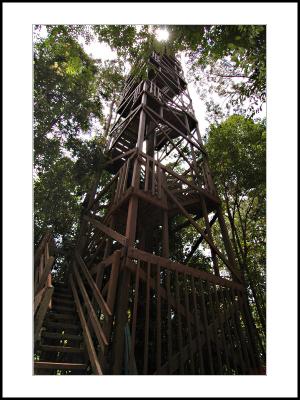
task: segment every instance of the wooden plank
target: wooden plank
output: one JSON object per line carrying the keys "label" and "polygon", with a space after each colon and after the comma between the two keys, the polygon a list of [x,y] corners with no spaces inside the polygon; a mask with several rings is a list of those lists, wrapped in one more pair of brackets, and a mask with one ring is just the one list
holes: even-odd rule
{"label": "wooden plank", "polygon": [[36,288],[35,289],[35,294],[36,294],[45,286],[48,276],[51,271],[54,261],[54,257],[52,256],[50,256],[46,262],[45,268],[44,269],[42,275],[39,280]]}
{"label": "wooden plank", "polygon": [[215,345],[217,356],[217,357],[218,371],[217,369],[218,374],[224,374],[222,359],[220,346],[219,343],[218,333],[217,326],[216,317],[214,309],[214,304],[212,300],[211,292],[209,283],[206,282],[205,285],[207,290],[208,296],[208,310],[210,314],[211,318],[211,322],[213,334]]}
{"label": "wooden plank", "polygon": [[35,314],[38,307],[40,303],[43,296],[44,292],[46,288],[45,287],[41,289],[40,292],[35,295],[34,300],[34,314]]}
{"label": "wooden plank", "polygon": [[195,374],[195,366],[193,354],[194,353],[192,347],[192,336],[191,332],[192,328],[191,327],[191,323],[189,315],[190,314],[189,305],[188,291],[187,284],[187,276],[186,273],[183,277],[184,281],[184,289],[185,305],[187,318],[186,319],[188,331],[188,337],[189,347],[191,366],[191,370],[192,374]]}
{"label": "wooden plank", "polygon": [[205,240],[215,252],[227,266],[232,273],[240,279],[239,276],[234,269],[227,259],[213,243],[209,236],[205,234],[201,228],[198,223],[196,223],[193,219],[172,193],[165,187],[164,186],[164,190],[165,190],[167,194],[177,206],[190,222],[198,231],[204,238]]}
{"label": "wooden plank", "polygon": [[35,361],[34,364],[34,368],[37,369],[43,369],[62,370],[85,370],[87,367],[87,365],[82,363],[77,363],[53,362],[39,361]]}
{"label": "wooden plank", "polygon": [[[234,345],[234,341],[232,335],[229,319],[229,316],[227,312],[227,305],[225,301],[225,298],[223,294],[223,290],[221,287],[219,292],[220,296],[220,300],[223,307],[223,311],[225,316],[225,322],[227,330],[227,334],[228,336],[231,349],[232,352],[236,352],[235,346]],[[235,355],[232,354],[231,356],[234,365],[234,369],[237,373],[239,372],[237,364]],[[241,365],[242,372],[245,373],[243,362],[240,352],[241,351],[238,351]]]}
{"label": "wooden plank", "polygon": [[79,266],[80,264],[81,269],[84,274],[86,279],[90,286],[93,292],[93,294],[102,312],[108,317],[112,316],[112,313],[110,309],[101,294],[99,289],[96,284],[87,268],[83,260],[79,254],[77,250],[75,252],[76,261],[77,259]]}
{"label": "wooden plank", "polygon": [[205,373],[203,357],[202,343],[200,333],[199,313],[196,296],[196,292],[194,280],[194,277],[191,277],[192,294],[193,304],[193,314],[195,315],[196,327],[197,343],[199,356],[200,366],[199,364],[200,372],[200,373],[204,374]]}
{"label": "wooden plank", "polygon": [[48,287],[46,288],[38,310],[36,316],[34,323],[34,341],[35,343],[38,339],[45,317],[46,313],[48,309],[49,305],[54,289],[53,285],[52,287]]}
{"label": "wooden plank", "polygon": [[[120,250],[116,250],[113,254],[113,258],[110,277],[106,287],[108,288],[107,291],[108,291],[107,296],[107,303],[112,313],[114,313],[114,309],[117,291],[117,289],[119,274],[121,259],[121,252]],[[113,320],[113,316],[107,320],[105,330],[106,334],[108,338],[110,337]],[[105,287],[103,290],[104,295],[104,291]]]}
{"label": "wooden plank", "polygon": [[112,312],[113,312],[114,308],[116,292],[119,273],[121,254],[121,250],[117,250],[113,253],[112,258],[112,267],[109,282],[107,300],[108,307],[109,307]]}
{"label": "wooden plank", "polygon": [[114,257],[114,256],[112,253],[111,255],[106,258],[106,259],[95,265],[89,270],[91,275],[93,275],[97,273],[97,272],[103,268],[105,268],[111,265],[113,261]]}
{"label": "wooden plank", "polygon": [[135,284],[134,301],[131,332],[131,349],[129,361],[130,371],[133,371],[134,367],[134,363],[135,357],[134,358],[135,347],[136,333],[137,313],[138,300],[139,292],[139,277],[140,265],[140,261],[138,261],[136,270],[135,279]]}
{"label": "wooden plank", "polygon": [[173,347],[172,336],[172,325],[171,304],[171,300],[170,302],[171,296],[171,287],[170,283],[171,283],[170,275],[170,271],[168,269],[166,272],[167,276],[167,280],[166,284],[167,288],[167,344],[169,372],[171,374],[173,370],[172,361],[172,351]]}
{"label": "wooden plank", "polygon": [[[129,260],[127,260],[126,267],[127,268],[133,273],[135,273],[136,269],[136,264]],[[145,272],[141,269],[139,275],[141,280],[145,281],[146,283],[147,279],[147,276]],[[178,310],[182,316],[186,317],[186,312],[184,307],[181,303],[179,306],[179,310]],[[167,292],[162,286],[160,289],[160,294],[162,298],[166,299],[167,297]],[[150,288],[155,289],[156,285],[154,278],[150,278]],[[176,302],[175,298],[171,296],[170,299],[170,303],[176,310]],[[192,313],[191,315],[190,313],[190,317],[193,322],[194,320]]]}
{"label": "wooden plank", "polygon": [[146,154],[145,174],[145,183],[144,190],[147,191],[149,190],[149,182],[150,166],[150,160],[148,156]]}
{"label": "wooden plank", "polygon": [[161,199],[162,197],[162,171],[160,167],[158,165],[157,169],[158,181],[158,198]]}
{"label": "wooden plank", "polygon": [[260,362],[259,357],[257,353],[258,346],[257,345],[254,328],[255,330],[254,324],[252,320],[252,317],[248,308],[246,295],[239,292],[237,292],[237,295],[240,306],[241,314],[242,315],[245,328],[247,334],[250,347],[249,349],[249,353],[253,368],[253,370],[255,370],[260,367]]}
{"label": "wooden plank", "polygon": [[[178,174],[174,171],[166,166],[162,164],[158,161],[156,161],[157,165],[159,165],[162,170],[164,170],[170,174],[193,189],[199,192],[200,194],[214,202],[216,205],[220,204],[220,199],[217,197],[208,192],[208,191],[201,188],[185,178],[184,175],[180,175]],[[153,158],[149,156],[150,160],[153,160]]]}
{"label": "wooden plank", "polygon": [[[177,311],[176,315],[177,321],[177,336],[179,352],[180,362],[180,373],[184,375],[184,370],[183,351],[183,347],[182,326],[182,322],[180,313]],[[178,273],[176,270],[175,275],[175,293],[177,310],[179,309],[180,299],[179,286],[178,277]]]}
{"label": "wooden plank", "polygon": [[232,302],[228,289],[225,289],[224,293],[225,307],[227,315],[228,315],[227,309],[228,311],[230,307],[231,306],[234,310],[234,315],[231,315],[231,319],[228,318],[228,323],[230,327],[230,319],[231,320],[233,328],[232,339],[234,347],[237,347],[240,363],[240,367],[243,374],[246,374],[246,372],[249,367],[249,365],[247,365],[247,361],[244,357],[242,350],[242,345],[238,330],[236,323],[236,311],[235,306]]}
{"label": "wooden plank", "polygon": [[104,165],[109,165],[114,163],[116,161],[122,158],[126,158],[127,157],[133,153],[135,152],[136,154],[137,150],[135,147],[134,149],[132,149],[128,151],[127,152],[120,155],[105,163],[107,164]]}
{"label": "wooden plank", "polygon": [[158,119],[164,123],[174,130],[187,141],[195,147],[202,152],[202,148],[198,143],[194,142],[187,136],[181,131],[178,129],[171,123],[162,117],[152,109],[147,106],[146,105],[146,110],[151,113],[155,115],[157,121],[157,119]]}
{"label": "wooden plank", "polygon": [[212,285],[213,289],[213,301],[215,302],[217,319],[221,336],[221,340],[223,347],[223,353],[225,356],[226,367],[227,366],[229,370],[230,368],[230,364],[228,350],[228,345],[226,340],[224,324],[226,321],[226,316],[223,321],[220,314],[220,304],[218,294],[218,292],[215,285]]}
{"label": "wooden plank", "polygon": [[157,373],[159,373],[161,365],[161,305],[160,284],[160,275],[161,271],[159,265],[156,269],[156,348],[156,369]]}
{"label": "wooden plank", "polygon": [[244,290],[244,287],[240,284],[236,282],[230,281],[224,278],[218,277],[205,271],[197,270],[193,268],[187,266],[153,254],[132,247],[128,247],[128,258],[139,259],[148,262],[148,261],[155,265],[159,265],[168,269],[182,273],[186,273],[189,275],[194,276],[194,278],[198,278],[215,284],[240,290]]}
{"label": "wooden plank", "polygon": [[127,238],[119,233],[103,224],[99,221],[96,220],[86,215],[85,214],[84,219],[87,221],[91,223],[97,228],[99,229],[107,235],[109,236],[124,246],[128,245],[127,244]]}
{"label": "wooden plank", "polygon": [[83,332],[83,335],[86,347],[93,372],[96,375],[102,375],[103,373],[97,357],[96,351],[94,347],[91,335],[84,317],[83,311],[80,302],[74,282],[73,277],[71,274],[70,278],[70,282],[76,306],[77,311],[81,324]]}
{"label": "wooden plank", "polygon": [[[206,203],[203,197],[201,195],[201,204],[205,222],[206,227],[205,234],[207,231],[207,236],[214,245],[211,229],[211,226],[209,221],[207,208]],[[213,266],[215,274],[215,275],[220,276],[218,264],[218,261],[214,250],[210,245],[211,257],[213,262]]]}
{"label": "wooden plank", "polygon": [[125,164],[125,170],[123,180],[122,194],[126,192],[127,188],[128,179],[129,167],[131,161],[129,158]]}
{"label": "wooden plank", "polygon": [[[181,150],[174,142],[171,138],[165,131],[165,130],[158,126],[160,132],[166,137],[168,141],[173,147],[173,149],[177,150],[177,151],[180,155],[191,168],[193,167],[189,160],[188,159]],[[154,118],[152,117],[150,113],[147,112],[147,109],[146,111],[149,116],[152,120],[154,122],[156,122]]]}
{"label": "wooden plank", "polygon": [[41,241],[36,251],[35,250],[34,259],[34,264],[35,268],[37,267],[40,261],[41,256],[44,251],[45,246],[48,241],[50,240],[51,236],[51,231],[48,231],[44,236]]}
{"label": "wooden plank", "polygon": [[214,365],[212,355],[212,350],[211,346],[210,333],[208,327],[208,323],[206,305],[204,297],[203,286],[202,282],[203,281],[199,280],[200,292],[200,297],[201,301],[200,302],[204,325],[204,330],[207,347],[210,373],[213,375],[215,374],[214,369]]}
{"label": "wooden plank", "polygon": [[228,291],[230,292],[226,292],[226,297],[227,295],[228,302],[232,304],[234,309],[234,314],[233,319],[235,332],[238,339],[239,344],[239,348],[240,348],[243,355],[243,360],[245,361],[246,367],[246,372],[250,373],[249,372],[251,369],[251,365],[247,349],[247,345],[245,341],[240,323],[240,311],[238,305],[235,300],[234,291],[230,290]]}
{"label": "wooden plank", "polygon": [[156,164],[154,159],[152,159],[152,177],[151,192],[153,197],[156,193],[155,180],[156,171],[155,173],[155,164]]}
{"label": "wooden plank", "polygon": [[149,336],[149,326],[150,306],[150,281],[151,265],[148,261],[147,266],[147,271],[146,292],[146,300],[145,321],[144,342],[144,353],[143,370],[143,374],[147,374],[148,370],[148,356],[149,348],[148,350]]}
{"label": "wooden plank", "polygon": [[[200,236],[193,244],[189,254],[186,257],[184,261],[184,265],[185,263],[186,265],[191,258],[198,247],[204,239],[204,238],[201,234]],[[209,223],[211,227],[213,224],[217,219],[217,215],[216,213]],[[181,226],[186,227],[191,222],[187,221],[185,223],[181,224]],[[174,230],[176,232],[181,227],[179,227]],[[205,235],[207,233],[207,229],[205,229],[204,231]],[[198,219],[197,215],[196,218],[197,219]]]}
{"label": "wooden plank", "polygon": [[135,189],[134,194],[138,197],[147,202],[150,203],[159,208],[166,211],[168,210],[168,207],[161,201],[154,197],[149,193],[139,189]]}
{"label": "wooden plank", "polygon": [[88,314],[95,333],[95,335],[96,335],[102,350],[104,351],[106,345],[107,346],[108,345],[108,341],[102,328],[99,321],[88,295],[85,288],[82,280],[80,276],[76,265],[74,265],[73,269],[76,280],[84,301],[84,305],[86,308]]}

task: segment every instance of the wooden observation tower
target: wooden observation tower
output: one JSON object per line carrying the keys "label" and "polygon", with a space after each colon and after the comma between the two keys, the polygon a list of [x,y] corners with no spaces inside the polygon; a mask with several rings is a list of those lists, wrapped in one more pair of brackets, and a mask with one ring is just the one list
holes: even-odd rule
{"label": "wooden observation tower", "polygon": [[[82,217],[80,235],[70,276],[69,294],[79,318],[77,334],[82,336],[81,352],[85,350],[85,362],[81,364],[82,373],[107,374],[261,374],[262,355],[256,330],[251,317],[244,286],[238,270],[222,213],[221,206],[209,169],[206,152],[203,146],[186,83],[178,59],[164,54],[152,53],[147,64],[147,80],[132,74],[128,77],[117,112],[119,116],[111,130],[107,151],[110,159],[105,168],[113,175],[106,187],[93,188],[86,202]],[[194,241],[189,250],[184,252],[177,240],[178,232],[189,227],[194,231]],[[204,253],[210,260],[204,265],[191,263],[193,255],[198,248],[205,249]],[[73,373],[72,364],[68,363],[64,369]],[[39,369],[50,367],[45,364]]]}

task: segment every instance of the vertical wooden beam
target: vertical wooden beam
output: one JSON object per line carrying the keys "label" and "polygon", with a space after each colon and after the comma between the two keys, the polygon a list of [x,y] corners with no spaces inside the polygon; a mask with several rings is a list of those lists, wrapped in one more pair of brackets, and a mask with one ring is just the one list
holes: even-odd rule
{"label": "vertical wooden beam", "polygon": [[140,274],[139,276],[140,268],[140,260],[138,260],[137,268],[136,272],[135,281],[134,304],[133,309],[132,323],[131,332],[131,349],[129,361],[129,365],[130,373],[132,373],[135,369],[134,363],[135,361],[135,345],[136,335],[137,315],[138,300],[139,294],[139,284]]}
{"label": "vertical wooden beam", "polygon": [[177,337],[179,350],[180,366],[180,373],[184,375],[183,349],[183,345],[182,328],[182,323],[181,316],[179,311],[180,305],[179,281],[178,277],[178,273],[176,270],[175,275],[175,291],[177,318]]}
{"label": "vertical wooden beam", "polygon": [[221,340],[223,347],[223,353],[225,356],[225,366],[226,364],[225,372],[230,374],[229,370],[231,366],[230,363],[228,351],[226,338],[224,324],[225,326],[225,321],[222,321],[220,313],[220,304],[219,299],[218,292],[215,285],[212,285],[213,289],[214,301],[216,305],[216,313],[219,327],[220,331]]}
{"label": "vertical wooden beam", "polygon": [[206,285],[208,296],[208,307],[211,317],[211,321],[213,333],[215,341],[215,345],[217,356],[218,368],[218,372],[219,374],[223,374],[223,366],[221,352],[219,342],[218,331],[216,321],[216,317],[214,309],[214,303],[213,303],[211,294],[210,285],[207,281]]}
{"label": "vertical wooden beam", "polygon": [[249,357],[247,349],[247,345],[245,341],[244,337],[240,323],[240,311],[237,303],[235,299],[235,294],[234,290],[228,288],[228,292],[226,292],[228,300],[233,306],[234,310],[234,315],[233,319],[235,332],[238,339],[239,345],[241,350],[243,354],[243,358],[245,361],[247,374],[249,374],[250,369],[251,371],[251,366]]}
{"label": "vertical wooden beam", "polygon": [[184,274],[184,290],[185,304],[186,318],[188,334],[189,352],[191,364],[191,370],[192,374],[195,374],[195,370],[194,355],[192,343],[191,324],[190,318],[189,301],[188,291],[187,282],[187,276],[188,275]]}
{"label": "vertical wooden beam", "polygon": [[211,375],[212,374],[214,374],[214,365],[212,355],[211,342],[210,333],[208,329],[208,323],[206,306],[203,287],[202,280],[199,280],[200,290],[201,305],[204,325],[204,330],[207,347],[208,358],[208,362]]}
{"label": "vertical wooden beam", "polygon": [[198,309],[197,301],[196,296],[196,290],[195,285],[194,278],[192,275],[191,280],[192,289],[193,307],[193,313],[195,316],[196,329],[197,341],[199,357],[200,365],[199,364],[200,373],[204,374],[205,372],[203,358],[203,354],[201,338],[200,333],[200,327]]}
{"label": "vertical wooden beam", "polygon": [[[202,195],[201,198],[201,204],[204,217],[205,221],[207,234],[211,242],[214,243],[213,240],[213,238],[211,230],[211,226],[209,221],[207,208],[205,200]],[[215,275],[220,276],[218,264],[218,260],[217,259],[216,254],[212,247],[210,246],[212,260],[213,262],[213,267]]]}
{"label": "vertical wooden beam", "polygon": [[163,257],[168,258],[169,258],[169,228],[168,213],[167,211],[163,211],[163,222],[162,231],[163,235],[162,246],[162,251]]}
{"label": "vertical wooden beam", "polygon": [[147,374],[148,370],[148,359],[149,347],[148,349],[149,341],[149,327],[150,307],[150,281],[151,275],[150,277],[151,271],[151,265],[148,261],[147,266],[147,271],[146,292],[146,303],[145,318],[145,322],[144,343],[144,359],[143,370],[143,374]]}
{"label": "vertical wooden beam", "polygon": [[240,282],[241,281],[241,277],[240,273],[237,269],[235,258],[231,244],[228,233],[221,206],[217,206],[217,211],[218,219],[226,251],[228,259],[231,265],[232,272],[235,278],[238,278]]}
{"label": "vertical wooden beam", "polygon": [[156,353],[156,369],[158,374],[160,373],[161,361],[161,303],[160,286],[161,272],[160,267],[161,266],[157,265],[156,276],[156,292],[157,290],[156,297],[156,342],[157,346]]}

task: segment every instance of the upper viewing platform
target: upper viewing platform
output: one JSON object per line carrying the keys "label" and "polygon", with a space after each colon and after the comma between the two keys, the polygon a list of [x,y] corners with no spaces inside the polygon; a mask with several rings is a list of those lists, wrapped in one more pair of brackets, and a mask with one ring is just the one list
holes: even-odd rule
{"label": "upper viewing platform", "polygon": [[[140,66],[142,71],[146,67],[148,81],[151,82],[149,89],[154,88],[150,93],[160,100],[164,98],[171,100],[175,98],[184,91],[187,87],[180,64],[176,58],[165,54],[163,55],[153,52],[150,56],[147,65]],[[131,74],[127,79],[124,89],[122,98],[121,99],[117,111],[122,117],[126,117],[133,108],[142,89],[142,84],[143,80],[141,76]]]}

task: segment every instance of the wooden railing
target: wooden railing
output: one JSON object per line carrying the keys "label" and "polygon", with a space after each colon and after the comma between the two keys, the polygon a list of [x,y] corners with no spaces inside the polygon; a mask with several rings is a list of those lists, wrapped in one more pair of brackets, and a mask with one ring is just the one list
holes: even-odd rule
{"label": "wooden railing", "polygon": [[113,322],[114,308],[120,263],[120,251],[116,251],[113,255],[103,262],[98,265],[94,270],[88,270],[87,265],[76,250],[72,273],[70,276],[70,283],[73,294],[83,333],[84,340],[92,369],[94,375],[100,375],[106,372],[108,367],[109,359],[108,349],[111,336],[111,331]]}
{"label": "wooden railing", "polygon": [[34,256],[34,341],[37,340],[47,311],[51,306],[51,300],[54,288],[52,285],[51,272],[54,261],[54,247],[55,247],[51,232],[49,231],[44,236]]}
{"label": "wooden railing", "polygon": [[155,374],[241,374],[256,373],[259,363],[254,350],[254,344],[255,338],[245,319],[244,296],[244,289],[240,284],[182,264],[133,248],[129,248],[126,268],[131,272],[130,291],[132,298],[129,304],[130,350],[127,373]]}

